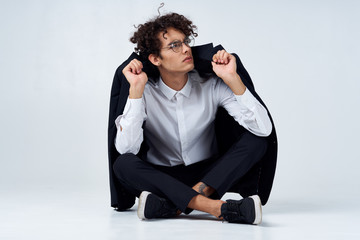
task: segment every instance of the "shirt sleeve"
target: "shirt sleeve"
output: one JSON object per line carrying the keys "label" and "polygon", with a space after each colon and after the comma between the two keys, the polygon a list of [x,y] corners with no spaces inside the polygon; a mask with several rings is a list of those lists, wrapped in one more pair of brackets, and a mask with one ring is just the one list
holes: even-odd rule
{"label": "shirt sleeve", "polygon": [[129,153],[137,154],[139,152],[141,144],[143,141],[143,131],[142,126],[147,117],[145,110],[145,104],[143,98],[137,99],[132,99],[128,98],[122,115],[120,115],[116,118],[115,123],[117,128],[117,132],[115,140],[115,146],[117,150],[120,154]]}
{"label": "shirt sleeve", "polygon": [[227,85],[220,79],[218,79],[216,84],[215,91],[219,99],[219,105],[225,108],[230,115],[242,126],[254,134],[258,136],[269,136],[272,130],[272,124],[268,115],[268,113],[264,106],[256,99],[248,89],[246,89],[243,95],[235,95]]}

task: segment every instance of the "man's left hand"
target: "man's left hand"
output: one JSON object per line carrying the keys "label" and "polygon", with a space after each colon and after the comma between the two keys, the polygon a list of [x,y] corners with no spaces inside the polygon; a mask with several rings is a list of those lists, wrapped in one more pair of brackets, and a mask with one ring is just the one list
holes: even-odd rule
{"label": "man's left hand", "polygon": [[244,92],[246,88],[237,72],[236,71],[236,59],[233,55],[229,53],[224,50],[219,50],[215,55],[214,53],[212,60],[212,64],[213,70],[217,76],[221,78],[231,89],[236,95],[242,95]]}
{"label": "man's left hand", "polygon": [[236,78],[237,74],[236,69],[236,60],[234,56],[224,50],[220,50],[215,54],[213,55],[212,62],[213,70],[217,76],[221,78],[226,82]]}

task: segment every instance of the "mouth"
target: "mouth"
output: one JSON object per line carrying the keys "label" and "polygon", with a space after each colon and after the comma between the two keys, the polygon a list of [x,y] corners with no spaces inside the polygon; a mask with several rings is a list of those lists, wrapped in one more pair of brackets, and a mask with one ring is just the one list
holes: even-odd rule
{"label": "mouth", "polygon": [[187,57],[182,61],[185,62],[189,62],[193,60],[194,59],[190,56],[188,57]]}

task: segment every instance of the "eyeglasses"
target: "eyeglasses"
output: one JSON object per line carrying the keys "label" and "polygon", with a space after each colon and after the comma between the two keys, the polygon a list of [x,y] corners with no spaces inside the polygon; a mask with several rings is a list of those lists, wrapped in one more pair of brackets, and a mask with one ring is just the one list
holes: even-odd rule
{"label": "eyeglasses", "polygon": [[194,40],[193,38],[189,37],[188,37],[183,40],[185,41],[175,41],[169,44],[167,47],[161,49],[171,49],[176,53],[180,52],[182,49],[183,44],[184,44],[189,47],[193,46]]}

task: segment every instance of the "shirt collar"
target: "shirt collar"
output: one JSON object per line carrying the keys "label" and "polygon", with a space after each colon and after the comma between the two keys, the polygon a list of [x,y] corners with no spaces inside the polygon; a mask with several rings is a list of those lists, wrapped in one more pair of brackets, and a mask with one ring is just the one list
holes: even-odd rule
{"label": "shirt collar", "polygon": [[181,90],[177,91],[167,86],[163,81],[161,77],[159,77],[159,88],[164,95],[170,100],[178,93],[180,93],[185,96],[189,98],[192,86],[190,74],[188,74],[188,79],[185,85]]}

